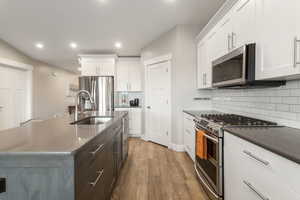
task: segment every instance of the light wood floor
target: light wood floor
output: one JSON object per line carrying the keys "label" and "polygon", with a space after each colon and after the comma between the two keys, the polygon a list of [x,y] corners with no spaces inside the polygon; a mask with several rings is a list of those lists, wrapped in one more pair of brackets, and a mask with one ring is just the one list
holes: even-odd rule
{"label": "light wood floor", "polygon": [[156,144],[137,139],[129,139],[129,156],[122,170],[114,191],[112,196],[112,200],[208,200],[208,199],[196,177],[193,167],[192,160],[188,157],[186,153],[178,153]]}

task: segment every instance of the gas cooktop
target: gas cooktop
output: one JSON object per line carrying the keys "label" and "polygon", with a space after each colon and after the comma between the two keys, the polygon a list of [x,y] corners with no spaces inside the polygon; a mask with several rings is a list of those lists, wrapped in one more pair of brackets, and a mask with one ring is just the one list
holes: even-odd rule
{"label": "gas cooktop", "polygon": [[248,117],[239,115],[231,114],[217,112],[213,111],[215,112],[204,112],[199,115],[195,121],[195,125],[196,129],[200,130],[203,129],[207,130],[210,133],[219,137],[223,137],[223,128],[228,127],[276,127],[280,126],[277,123],[258,119]]}
{"label": "gas cooktop", "polygon": [[277,126],[277,123],[253,118],[243,116],[239,115],[231,114],[204,114],[200,116],[202,118],[222,126]]}

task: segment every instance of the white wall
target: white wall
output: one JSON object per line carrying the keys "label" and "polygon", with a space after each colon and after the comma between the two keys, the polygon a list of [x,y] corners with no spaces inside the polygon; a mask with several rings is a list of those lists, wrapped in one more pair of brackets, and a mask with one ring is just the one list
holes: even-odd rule
{"label": "white wall", "polygon": [[198,109],[205,108],[209,109],[210,105],[210,102],[193,101],[193,98],[203,96],[207,96],[211,95],[205,91],[200,92],[196,90],[196,48],[195,37],[199,32],[201,27],[197,25],[179,25],[164,34],[156,40],[152,42],[143,49],[141,55],[143,61],[167,54],[171,53],[172,55],[172,104],[172,143],[177,144],[183,144],[182,125],[183,127],[182,112],[185,109]]}

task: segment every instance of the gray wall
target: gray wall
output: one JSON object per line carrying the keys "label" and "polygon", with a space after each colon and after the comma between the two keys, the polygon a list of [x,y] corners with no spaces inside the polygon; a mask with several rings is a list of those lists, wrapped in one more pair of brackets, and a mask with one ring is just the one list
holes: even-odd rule
{"label": "gray wall", "polygon": [[259,118],[274,121],[286,125],[298,128],[300,128],[300,80],[286,82],[288,85],[277,88],[255,89],[229,90],[212,90],[213,98],[213,107],[218,110],[223,111],[255,117]]}
{"label": "gray wall", "polygon": [[[68,84],[72,82],[76,84],[77,75],[55,67],[49,65],[38,61],[33,59],[19,51],[4,41],[0,39],[0,57],[13,60],[19,62],[25,63],[34,66],[33,75],[33,117],[36,118],[46,119],[47,118],[52,117],[57,114],[63,114],[66,110],[66,106],[72,103],[72,99],[66,97]],[[55,78],[52,74],[54,71],[57,75]]]}
{"label": "gray wall", "polygon": [[211,102],[201,102],[192,100],[194,97],[209,96],[210,92],[202,91],[200,92],[196,90],[196,45],[195,38],[201,28],[197,25],[179,25],[177,26],[161,36],[156,40],[147,45],[142,51],[141,55],[143,61],[160,56],[171,53],[173,57],[172,58],[172,132],[171,130],[172,138],[172,143],[177,144],[183,144],[183,127],[182,112],[184,109],[203,108],[209,108]]}

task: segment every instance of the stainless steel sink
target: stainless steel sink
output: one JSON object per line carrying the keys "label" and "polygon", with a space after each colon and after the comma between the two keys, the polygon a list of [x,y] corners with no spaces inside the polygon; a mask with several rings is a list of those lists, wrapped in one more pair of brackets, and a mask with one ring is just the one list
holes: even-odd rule
{"label": "stainless steel sink", "polygon": [[112,117],[88,117],[90,118],[83,119],[79,121],[71,123],[71,124],[76,125],[99,125],[104,124],[110,121],[111,119],[112,121]]}

